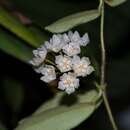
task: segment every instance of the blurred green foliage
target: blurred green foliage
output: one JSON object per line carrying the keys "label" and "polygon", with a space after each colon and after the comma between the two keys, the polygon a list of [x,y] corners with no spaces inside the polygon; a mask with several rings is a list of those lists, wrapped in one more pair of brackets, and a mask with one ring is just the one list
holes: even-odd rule
{"label": "blurred green foliage", "polygon": [[[32,21],[30,25],[20,25],[28,29],[39,37],[40,35],[40,39],[38,43],[32,42],[36,45],[29,44],[26,36],[22,39],[17,35],[18,31],[13,31],[7,27],[0,26],[0,49],[3,51],[0,51],[0,123],[0,130],[4,128],[5,125],[9,130],[14,129],[20,119],[31,114],[40,104],[49,98],[52,97],[52,93],[47,89],[45,84],[40,81],[39,78],[33,71],[26,63],[31,59],[32,55],[31,53],[35,46],[39,45],[52,34],[44,30],[44,27],[52,23],[61,18],[74,13],[97,8],[98,4],[98,1],[92,0],[51,0],[10,0],[7,2],[3,1],[1,5],[10,13],[14,10],[19,12],[24,15]],[[130,1],[128,1],[121,6],[113,8],[106,6],[105,11],[105,40],[107,51],[107,70],[108,90],[108,94],[110,98],[110,103],[116,116],[120,112],[125,109],[129,106],[129,99],[128,101],[130,86],[130,79],[129,81],[130,73],[130,51],[129,38],[130,26],[129,28],[130,18],[129,12],[130,6]],[[87,49],[83,53],[87,56],[91,56],[95,65],[100,64],[99,24],[99,19],[87,24],[81,25],[75,28],[77,30],[83,34],[84,32],[88,32],[90,36],[91,41]],[[106,118],[103,106],[97,111],[97,117],[95,113],[87,122],[83,123],[74,130],[85,130],[86,128],[95,129],[104,129],[109,130],[110,128],[109,123]],[[88,79],[83,79],[81,89],[85,89],[89,87],[89,81],[93,80],[93,76]],[[10,55],[14,56],[16,58],[12,58]],[[11,27],[14,29],[15,24]],[[122,128],[121,124],[117,124]],[[17,59],[22,60],[18,61]],[[20,62],[24,61],[25,63]]]}

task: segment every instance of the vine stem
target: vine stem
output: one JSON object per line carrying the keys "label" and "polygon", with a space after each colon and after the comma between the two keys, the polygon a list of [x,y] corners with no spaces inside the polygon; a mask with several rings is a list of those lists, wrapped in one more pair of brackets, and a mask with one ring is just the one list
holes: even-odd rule
{"label": "vine stem", "polygon": [[110,121],[113,128],[113,130],[118,130],[118,129],[115,122],[111,109],[109,103],[107,96],[106,90],[105,75],[106,59],[105,43],[104,42],[104,0],[100,0],[99,11],[100,9],[101,16],[100,31],[101,48],[101,75],[100,84],[102,91],[102,95],[104,102],[109,118]]}

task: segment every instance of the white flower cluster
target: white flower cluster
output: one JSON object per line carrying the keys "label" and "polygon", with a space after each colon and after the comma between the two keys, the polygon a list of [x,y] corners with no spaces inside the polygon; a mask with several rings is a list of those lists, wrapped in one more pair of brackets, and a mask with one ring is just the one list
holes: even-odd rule
{"label": "white flower cluster", "polygon": [[[86,46],[89,42],[89,38],[87,33],[84,34],[82,38],[76,30],[74,33],[70,31],[68,34],[65,33],[61,35],[62,34],[53,35],[53,36],[48,43],[48,41],[45,42],[43,46],[42,46],[36,50],[33,51],[34,57],[30,62],[35,68],[36,66],[35,70],[37,73],[41,73],[43,75],[40,79],[47,83],[48,83],[56,79],[56,71],[59,71],[61,75],[59,79],[60,79],[58,86],[59,89],[64,90],[69,94],[73,93],[75,90],[75,89],[79,87],[79,81],[78,77],[82,76],[83,77],[84,77],[90,74],[94,71],[94,68],[89,64],[91,64],[89,58],[87,57],[83,57],[81,58],[77,55],[79,55],[81,51],[80,46]],[[55,55],[55,60],[52,65],[51,62],[47,62],[47,55],[49,52],[53,52]]]}

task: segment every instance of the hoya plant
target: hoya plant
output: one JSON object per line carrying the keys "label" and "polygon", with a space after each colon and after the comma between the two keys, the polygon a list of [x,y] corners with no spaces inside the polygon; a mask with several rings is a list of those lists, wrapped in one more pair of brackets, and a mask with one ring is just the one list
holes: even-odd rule
{"label": "hoya plant", "polygon": [[[119,130],[111,110],[107,96],[107,89],[109,89],[107,84],[106,73],[107,69],[106,68],[107,61],[106,54],[106,48],[104,32],[105,27],[105,10],[107,6],[114,7],[118,6],[123,3],[127,0],[99,0],[98,5],[95,9],[87,10],[81,12],[77,12],[64,17],[55,21],[51,24],[49,23],[47,24],[39,30],[25,26],[24,23],[32,22],[25,18],[20,15],[24,20],[22,23],[7,12],[4,7],[0,7],[0,25],[3,27],[0,31],[1,32],[0,37],[1,41],[0,45],[0,49],[7,53],[24,62],[28,64],[30,68],[36,72],[35,75],[39,75],[39,82],[46,83],[48,87],[53,86],[55,90],[55,96],[42,105],[33,113],[29,116],[19,121],[18,125],[16,126],[15,130],[69,130],[77,126],[82,122],[91,116],[99,107],[102,103],[104,103],[112,129],[115,130]],[[89,32],[86,30],[84,34],[79,32],[78,27],[82,24],[87,24],[94,21],[98,24],[96,24],[100,29],[100,33],[96,34],[100,36],[100,42],[98,43],[100,47],[99,55],[100,59],[100,64],[92,57],[96,57],[96,55],[92,55],[86,56],[84,53],[91,44],[91,40],[94,38],[91,34],[91,38]],[[89,82],[94,85],[93,89],[88,90],[81,94],[78,93],[82,87],[81,81],[90,77],[94,77],[92,81]],[[74,94],[78,100],[77,102],[71,105],[66,105],[61,103],[62,100],[66,95],[67,99],[66,103],[70,102],[70,101]],[[4,33],[3,28],[10,32],[21,40],[15,40],[9,35]],[[34,20],[35,26],[40,26]],[[87,80],[83,81],[87,83]],[[29,45],[24,44],[25,42]]]}

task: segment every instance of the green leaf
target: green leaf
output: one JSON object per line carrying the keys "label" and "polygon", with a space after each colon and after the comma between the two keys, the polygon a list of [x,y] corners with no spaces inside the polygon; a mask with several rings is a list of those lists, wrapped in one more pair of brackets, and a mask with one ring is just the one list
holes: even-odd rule
{"label": "green leaf", "polygon": [[49,109],[51,109],[59,106],[61,104],[59,104],[61,99],[64,95],[64,93],[60,92],[58,93],[57,94],[57,95],[45,103],[44,103],[32,114],[35,115],[36,115],[40,113]]}
{"label": "green leaf", "polygon": [[36,47],[42,43],[43,42],[43,38],[38,35],[37,34],[26,27],[15,18],[12,16],[2,8],[0,6],[0,24],[5,27],[5,28],[9,30],[19,37],[26,41],[27,42],[31,45],[35,47]]}
{"label": "green leaf", "polygon": [[58,20],[50,25],[44,28],[47,30],[54,33],[61,33],[73,28],[74,27],[79,25],[82,24],[89,22],[99,17],[100,14],[98,10],[88,10],[90,11],[86,11],[70,15],[63,18],[59,20]]}
{"label": "green leaf", "polygon": [[[77,95],[79,97],[77,98],[78,100],[73,105],[69,106],[68,107],[65,103],[67,101],[71,101],[73,98],[76,99],[72,96],[77,96],[75,95],[67,95],[63,93],[59,93],[51,100],[41,106],[32,116],[21,121],[20,120],[19,126],[15,129],[18,130],[36,130],[36,129],[40,130],[44,129],[49,130],[67,130],[72,128],[76,126],[89,117],[99,105],[101,103],[95,103],[99,98],[99,94],[96,90],[92,90],[83,94]],[[65,101],[63,104],[62,102],[63,98]]]}
{"label": "green leaf", "polygon": [[13,56],[14,57],[24,62],[28,63],[28,62],[32,57],[32,49],[29,47],[25,45],[23,44],[25,43],[15,38],[13,38],[15,37],[11,35],[6,33],[6,32],[1,29],[0,30],[0,49],[8,54]]}
{"label": "green leaf", "polygon": [[79,102],[85,103],[89,102],[87,103],[94,103],[98,101],[101,96],[101,92],[99,92],[96,90],[91,90],[83,94],[79,95],[78,94],[79,100]]}
{"label": "green leaf", "polygon": [[128,0],[105,0],[106,3],[110,6],[114,7],[119,5],[122,4]]}
{"label": "green leaf", "polygon": [[68,107],[63,106],[57,107],[53,109],[50,109],[46,111],[36,115],[28,118],[23,121],[16,129],[17,130],[44,130],[42,129],[49,130],[67,130],[72,128],[76,126],[82,122],[82,121],[86,119],[92,114],[95,109],[96,106],[93,104],[88,104],[82,103],[74,106]]}
{"label": "green leaf", "polygon": [[75,96],[69,95],[66,94],[61,92],[59,93],[52,99],[48,101],[39,107],[36,111],[36,112],[33,113],[33,115],[36,115],[44,111],[57,107],[64,104],[61,104],[62,100],[63,101],[65,106],[65,103],[68,104],[68,100],[70,102],[74,101],[75,98],[75,102],[72,103],[72,105],[76,104],[77,103],[89,103],[96,102],[100,97],[100,93],[99,95],[98,91],[94,90],[91,90],[87,92],[86,93]]}

